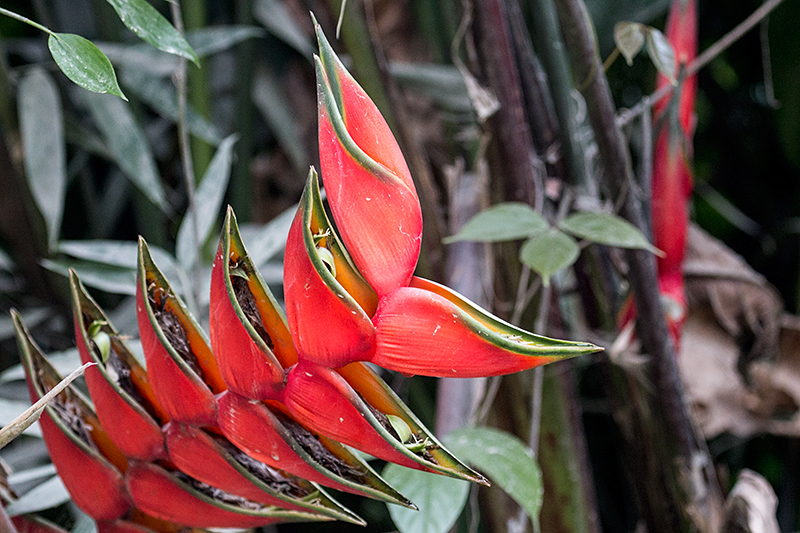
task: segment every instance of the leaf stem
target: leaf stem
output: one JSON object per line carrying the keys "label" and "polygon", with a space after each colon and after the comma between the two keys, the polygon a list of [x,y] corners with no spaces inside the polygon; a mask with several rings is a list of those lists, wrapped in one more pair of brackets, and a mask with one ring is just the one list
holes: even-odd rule
{"label": "leaf stem", "polygon": [[36,22],[16,13],[6,9],[0,7],[0,14],[5,15],[9,17],[27,24],[51,35],[56,35],[53,31],[46,27]]}
{"label": "leaf stem", "polygon": [[[767,0],[747,18],[708,48],[686,67],[686,76],[688,77],[694,74],[713,60],[749,31],[784,1],[785,0]],[[647,111],[659,101],[674,90],[675,86],[667,84],[644,98],[637,104],[629,110],[623,110],[617,117],[617,125],[625,126],[638,116]]]}

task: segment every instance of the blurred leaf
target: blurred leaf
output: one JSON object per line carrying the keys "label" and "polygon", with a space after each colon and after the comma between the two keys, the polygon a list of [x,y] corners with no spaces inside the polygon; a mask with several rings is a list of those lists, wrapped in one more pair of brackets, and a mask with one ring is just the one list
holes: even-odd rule
{"label": "blurred leaf", "polygon": [[[32,327],[46,318],[51,312],[45,308],[30,308],[20,312],[20,314],[24,322],[30,327]],[[15,333],[13,321],[9,315],[5,314],[0,315],[0,340],[12,337]]]}
{"label": "blurred leaf", "polygon": [[10,484],[17,485],[45,477],[56,475],[56,470],[53,464],[47,464],[42,466],[37,466],[29,469],[16,472],[16,471],[9,475],[8,480]]}
{"label": "blurred leaf", "polygon": [[310,162],[308,155],[304,149],[304,142],[294,117],[294,112],[284,96],[283,91],[272,73],[266,68],[258,68],[254,78],[251,97],[257,108],[261,113],[270,129],[276,137],[281,148],[291,159],[297,172],[307,173]]}
{"label": "blurred leaf", "polygon": [[644,249],[657,254],[662,253],[651,244],[643,234],[634,226],[622,218],[612,214],[590,212],[586,211],[574,214],[561,221],[559,228],[578,237],[600,244],[625,248],[635,248]]}
{"label": "blurred leaf", "polygon": [[455,66],[449,65],[415,63],[389,62],[389,73],[404,87],[420,93],[429,98],[435,103],[447,109],[462,113],[471,113],[473,109],[472,104],[464,77]]}
{"label": "blurred leaf", "polygon": [[199,66],[199,61],[195,53],[183,37],[171,23],[165,18],[149,3],[145,0],[106,0],[116,11],[123,23],[140,38],[160,50],[189,59]]}
{"label": "blurred leaf", "polygon": [[50,260],[44,259],[41,264],[47,269],[67,277],[71,268],[76,271],[84,284],[113,294],[135,295],[136,285],[136,272],[134,268],[125,268],[97,263],[77,260]]}
{"label": "blurred leaf", "polygon": [[153,156],[144,133],[137,123],[127,103],[105,96],[87,95],[85,100],[95,120],[97,126],[103,134],[105,142],[116,162],[136,187],[156,205],[164,211],[167,207],[164,193]]}
{"label": "blurred leaf", "polygon": [[127,101],[127,99],[119,87],[113,67],[108,59],[99,48],[90,41],[78,35],[61,33],[50,34],[48,41],[48,46],[57,65],[68,78],[78,85],[90,91],[97,93],[106,93],[118,96]]}
{"label": "blurred leaf", "polygon": [[29,70],[20,82],[18,93],[18,105],[23,146],[25,174],[33,197],[46,223],[49,246],[51,250],[55,247],[59,236],[64,206],[64,198],[66,186],[66,161],[62,109],[56,86],[51,77],[40,66]]}
{"label": "blurred leaf", "polygon": [[97,533],[97,523],[90,517],[77,507],[74,503],[68,504],[75,521],[73,527],[72,525],[71,533]]}
{"label": "blurred leaf", "polygon": [[614,40],[617,47],[630,67],[633,63],[633,59],[641,50],[644,46],[645,42],[645,31],[642,25],[638,23],[629,21],[624,21],[616,24],[614,28]]}
{"label": "blurred leaf", "polygon": [[18,499],[8,504],[6,510],[9,516],[16,516],[22,514],[31,513],[55,507],[69,501],[70,497],[65,486],[58,476],[54,476],[48,480],[31,490]]}
{"label": "blurred leaf", "polygon": [[646,39],[647,52],[659,72],[669,79],[672,84],[676,84],[675,71],[675,54],[671,45],[664,35],[659,30],[647,26]]}
{"label": "blurred leaf", "polygon": [[0,248],[0,269],[10,273],[16,268],[14,262],[8,254]]}
{"label": "blurred leaf", "polygon": [[195,194],[194,205],[189,208],[181,223],[178,233],[176,245],[176,254],[179,264],[186,270],[190,272],[198,260],[200,248],[207,240],[217,226],[217,220],[226,188],[230,177],[232,158],[232,149],[238,137],[235,133],[224,139],[212,160]]}
{"label": "blurred leaf", "polygon": [[419,507],[418,511],[394,505],[386,504],[392,519],[401,533],[444,533],[449,531],[464,508],[469,492],[469,482],[411,469],[394,464],[388,464],[383,470],[381,475],[388,483],[411,500]]}
{"label": "blurred leaf", "polygon": [[552,275],[560,270],[573,264],[579,255],[580,248],[573,238],[554,228],[540,233],[533,236],[524,243],[520,250],[519,258],[522,263],[541,276],[543,284],[547,286]]}
{"label": "blurred leaf", "polygon": [[259,226],[252,224],[240,224],[241,234],[249,255],[254,264],[259,268],[263,267],[267,261],[284,249],[289,229],[297,211],[298,205],[289,208],[263,226]]}
{"label": "blurred leaf", "polygon": [[[178,118],[178,108],[176,87],[172,81],[163,77],[155,75],[150,71],[131,65],[122,69],[120,73],[120,79],[124,86],[140,100],[152,107],[158,114],[177,124]],[[217,146],[222,140],[217,128],[194,110],[190,105],[186,107],[188,129],[191,133],[210,144]]]}
{"label": "blurred leaf", "polygon": [[162,52],[146,44],[124,44],[104,42],[97,44],[117,67],[135,68],[140,71],[145,71],[157,76],[170,77],[178,67],[179,58]]}
{"label": "blurred leaf", "polygon": [[247,39],[258,37],[263,37],[265,33],[264,29],[253,26],[238,26],[231,25],[227,26],[223,26],[200,29],[187,34],[187,39],[194,49],[198,57],[202,58],[225,50]]}
{"label": "blurred leaf", "polygon": [[[30,402],[6,399],[7,398],[0,398],[0,427],[5,427],[11,423],[18,415],[22,413],[31,406]],[[42,436],[41,430],[39,424],[34,424],[23,430],[24,434],[41,438]],[[13,483],[17,482],[9,480]]]}
{"label": "blurred leaf", "polygon": [[277,0],[256,0],[253,9],[253,16],[268,29],[268,31],[304,56],[310,59],[315,51],[315,47],[309,37],[297,23],[288,10],[285,3]]}
{"label": "blurred leaf", "polygon": [[540,469],[527,448],[518,438],[503,431],[486,427],[464,428],[450,433],[444,440],[445,445],[457,456],[472,466],[480,470],[489,477],[491,481],[499,486],[526,511],[533,522],[537,522],[542,503],[544,491]]}
{"label": "blurred leaf", "polygon": [[479,213],[468,221],[456,235],[442,239],[445,244],[461,241],[498,242],[521,239],[543,231],[549,227],[545,219],[526,204],[517,202],[508,202],[495,205]]}
{"label": "blurred leaf", "polygon": [[[50,362],[61,375],[66,375],[76,368],[81,365],[80,356],[76,347],[63,351],[47,355]],[[0,383],[6,383],[25,379],[25,370],[21,364],[16,364],[3,371],[0,375]],[[28,323],[23,314],[23,319]]]}

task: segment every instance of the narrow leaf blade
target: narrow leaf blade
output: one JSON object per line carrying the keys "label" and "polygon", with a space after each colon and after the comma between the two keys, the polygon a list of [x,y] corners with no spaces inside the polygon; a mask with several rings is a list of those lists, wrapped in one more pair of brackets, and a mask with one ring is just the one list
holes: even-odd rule
{"label": "narrow leaf blade", "polygon": [[173,25],[166,20],[152,5],[145,0],[106,0],[114,8],[122,21],[126,26],[144,41],[163,51],[186,58],[199,65],[197,56],[191,47]]}
{"label": "narrow leaf blade", "polygon": [[49,247],[53,248],[58,240],[64,205],[64,197],[67,179],[64,134],[61,102],[55,85],[52,79],[43,69],[37,67],[30,70],[21,80],[19,90],[19,106],[20,122],[24,153],[24,164],[26,177],[35,201],[46,223]]}
{"label": "narrow leaf blade", "polygon": [[495,205],[481,212],[468,221],[456,235],[443,239],[445,244],[460,241],[498,242],[521,239],[533,235],[546,229],[548,225],[545,219],[528,205],[517,202],[508,202]]}
{"label": "narrow leaf blade", "polygon": [[92,92],[113,94],[127,101],[127,99],[119,87],[113,67],[105,54],[90,41],[78,35],[63,33],[50,34],[48,41],[49,49],[57,65],[68,78],[78,85]]}

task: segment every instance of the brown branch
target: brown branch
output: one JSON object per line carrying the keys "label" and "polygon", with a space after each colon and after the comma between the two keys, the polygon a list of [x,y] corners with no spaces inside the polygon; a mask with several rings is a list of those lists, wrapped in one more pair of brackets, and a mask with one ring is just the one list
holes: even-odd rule
{"label": "brown branch", "polygon": [[[689,64],[686,70],[686,76],[691,76],[704,67],[757,25],[785,0],[768,0],[742,22],[708,48]],[[622,126],[626,125],[638,116],[647,111],[659,101],[674,90],[675,86],[669,84],[664,86],[645,97],[631,109],[622,111],[617,118],[618,125]]]}
{"label": "brown branch", "polygon": [[[649,441],[632,443],[627,451],[644,470],[636,481],[648,529],[652,533],[686,531],[706,528],[698,523],[695,511],[715,519],[721,506],[721,496],[712,465],[702,442],[695,434],[690,419],[675,359],[675,350],[668,331],[658,289],[655,259],[651,253],[639,250],[628,250],[629,280],[634,293],[637,310],[637,333],[650,362],[648,370],[654,389],[654,397],[644,399],[650,406],[633,414],[633,424],[639,427],[637,434],[651,434]],[[610,189],[614,195],[633,190],[634,178],[629,152],[616,120],[616,110],[596,46],[595,36],[582,0],[556,0],[564,37],[577,79],[586,81],[582,90]],[[646,231],[647,226],[640,199],[628,192],[622,207],[622,215],[639,229]],[[700,463],[700,473],[704,476],[703,486],[690,486],[688,481],[692,467]]]}

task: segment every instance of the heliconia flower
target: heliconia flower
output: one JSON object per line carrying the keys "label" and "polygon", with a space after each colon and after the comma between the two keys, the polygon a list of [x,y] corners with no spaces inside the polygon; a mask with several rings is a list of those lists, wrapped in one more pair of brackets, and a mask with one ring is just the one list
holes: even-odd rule
{"label": "heliconia flower", "polygon": [[361,525],[367,525],[363,520],[339,504],[319,487],[305,480],[271,467],[248,456],[236,448],[221,435],[215,435],[195,427],[173,422],[164,429],[170,460],[177,468],[193,478],[225,491],[265,505],[277,506]]}
{"label": "heliconia flower", "polygon": [[413,504],[390,486],[364,462],[340,444],[330,439],[314,435],[283,412],[281,406],[273,402],[266,403],[248,399],[229,391],[219,396],[219,407],[218,424],[223,434],[238,448],[259,461],[321,485],[339,490],[409,507],[416,508]]}
{"label": "heliconia flower", "polygon": [[422,232],[422,215],[418,197],[409,170],[392,132],[371,99],[346,70],[326,39],[319,26],[315,24],[321,55],[315,58],[317,78],[319,121],[319,145],[321,172],[333,216],[345,244],[359,270],[380,297],[408,283],[413,273],[419,256]]}
{"label": "heliconia flower", "polygon": [[[113,520],[124,516],[131,508],[131,500],[126,489],[122,473],[127,467],[127,460],[104,431],[90,404],[70,385],[46,406],[39,420],[46,445],[53,464],[76,505],[88,515],[96,520]],[[12,315],[22,362],[26,375],[31,401],[36,402],[63,379],[49,362],[33,340],[16,312],[12,310]]]}
{"label": "heliconia flower", "polygon": [[342,371],[351,378],[354,386],[335,370],[302,361],[290,371],[283,401],[293,418],[313,431],[382,459],[404,466],[486,484],[485,478],[464,465],[448,452],[384,383],[362,364],[354,363]]}
{"label": "heliconia flower", "polygon": [[155,533],[155,531],[143,525],[126,520],[118,519],[111,521],[101,521],[97,523],[97,533]]}
{"label": "heliconia flower", "polygon": [[288,234],[284,264],[284,286],[289,327],[301,359],[336,369],[357,360],[368,360],[374,350],[375,332],[370,317],[377,304],[377,297],[352,265],[325,213],[321,198],[316,174],[312,168],[295,218]]}
{"label": "heliconia flower", "polygon": [[[84,376],[100,422],[112,440],[127,457],[145,460],[165,459],[167,455],[161,425],[169,418],[158,403],[150,386],[147,374],[125,344],[107,317],[84,288],[74,271],[70,271],[70,283],[72,298],[75,336],[82,363],[92,361],[97,364],[87,369]],[[103,343],[105,352],[101,353]]]}
{"label": "heliconia flower", "polygon": [[598,347],[592,344],[553,339],[533,334],[502,321],[450,289],[434,282],[415,277],[409,287],[403,287],[382,298],[373,319],[376,329],[376,349],[371,359],[374,364],[409,375],[421,375],[441,377],[475,377],[501,375],[528,369],[561,360],[598,351]]}
{"label": "heliconia flower", "polygon": [[140,237],[137,285],[137,314],[140,336],[146,360],[151,385],[158,401],[172,420],[200,426],[216,424],[216,401],[214,394],[226,390],[226,385],[222,378],[204,333],[152,260],[146,243]]}
{"label": "heliconia flower", "polygon": [[283,388],[285,380],[284,369],[296,363],[297,355],[285,319],[277,303],[250,259],[243,245],[233,211],[229,207],[212,272],[210,300],[210,331],[211,345],[223,378],[230,390],[249,398],[268,399]]}
{"label": "heliconia flower", "polygon": [[132,461],[125,475],[128,490],[137,508],[157,518],[193,527],[249,528],[263,526],[278,522],[320,520],[319,515],[265,506],[227,493],[196,480],[180,472],[171,472],[156,464]]}
{"label": "heliconia flower", "polygon": [[[666,36],[675,53],[675,61],[676,71],[682,65],[686,66],[696,59],[698,44],[697,0],[673,0],[667,22]],[[679,122],[685,137],[689,140],[693,134],[695,105],[697,86],[697,78],[695,74],[684,79],[679,91],[680,96],[679,109]],[[672,98],[668,97],[657,101],[654,107],[655,117],[661,116],[670,104]],[[658,88],[670,83],[668,77],[658,73],[657,84]]]}

